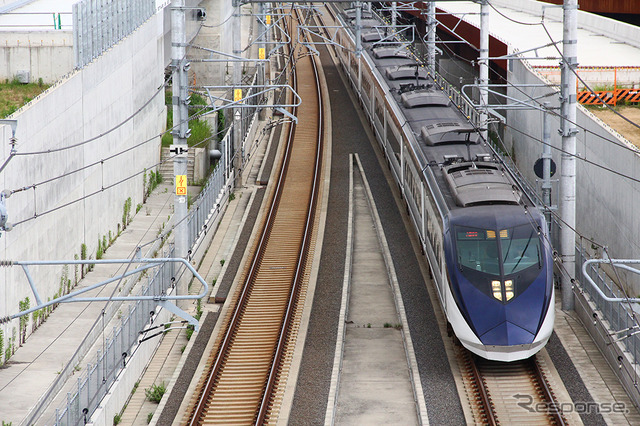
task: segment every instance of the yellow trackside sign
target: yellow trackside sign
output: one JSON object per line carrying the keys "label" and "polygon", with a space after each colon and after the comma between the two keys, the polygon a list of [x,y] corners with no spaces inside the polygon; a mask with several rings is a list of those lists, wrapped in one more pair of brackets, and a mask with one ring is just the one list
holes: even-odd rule
{"label": "yellow trackside sign", "polygon": [[234,101],[237,102],[241,100],[242,98],[242,89],[234,89]]}
{"label": "yellow trackside sign", "polygon": [[176,195],[187,195],[187,176],[185,175],[176,175],[175,179],[175,183]]}
{"label": "yellow trackside sign", "polygon": [[259,48],[259,58],[260,60],[264,60],[266,56],[265,52],[265,48]]}

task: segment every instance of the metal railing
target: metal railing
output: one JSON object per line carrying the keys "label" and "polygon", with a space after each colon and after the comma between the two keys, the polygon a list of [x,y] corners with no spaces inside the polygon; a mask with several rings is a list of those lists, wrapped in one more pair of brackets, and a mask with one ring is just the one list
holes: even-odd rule
{"label": "metal railing", "polygon": [[[83,424],[91,415],[125,366],[126,361],[125,352],[129,356],[137,341],[140,331],[150,324],[151,318],[149,312],[156,311],[156,302],[147,300],[128,304],[128,313],[124,315],[120,327],[113,330],[113,334],[104,341],[104,349],[97,352],[95,364],[88,364],[86,374],[78,380],[77,391],[67,393],[67,403],[56,410],[56,416],[44,424],[59,426]],[[203,241],[201,237],[208,232],[208,225],[214,221],[222,211],[222,207],[225,201],[224,197],[230,194],[232,181],[231,158],[233,128],[231,126],[220,143],[222,155],[202,190],[190,208],[187,218],[188,227],[188,244],[193,254]],[[167,293],[178,273],[173,263],[161,266],[142,290],[141,296]],[[244,123],[242,132],[244,140],[248,136],[257,116],[257,110],[244,109],[240,123]],[[235,153],[232,155],[243,155],[243,153]]]}
{"label": "metal railing", "polygon": [[[232,157],[240,154],[243,158],[243,163],[247,160],[243,143],[241,153],[232,153],[232,147],[233,125],[240,125],[242,138],[245,142],[257,117],[258,109],[252,109],[244,108],[239,110],[242,117],[232,124],[219,144],[222,155],[204,187],[190,208],[187,219],[188,225],[188,245],[194,253],[200,243],[199,238],[208,231],[206,224],[210,215],[216,215],[220,213],[222,205],[222,197],[229,194],[231,190],[231,184],[229,180],[232,171],[230,166],[232,162]],[[255,89],[251,88],[247,94],[247,103],[257,106],[263,100],[253,96]],[[257,76],[253,77],[252,84],[256,84]]]}
{"label": "metal railing", "polygon": [[[149,325],[152,319],[149,313],[156,310],[156,302],[149,300],[139,300],[128,304],[128,313],[124,314],[119,328],[114,327],[112,335],[104,340],[104,349],[97,351],[95,364],[88,364],[84,377],[78,379],[77,391],[67,393],[67,403],[63,407],[56,409],[56,416],[45,424],[58,425],[71,425],[82,424],[89,418],[120,373],[138,340],[139,332]],[[227,183],[230,175],[224,166],[226,163],[225,152],[215,168],[203,190],[193,204],[188,217],[189,243],[191,247],[201,234],[206,231],[206,223],[214,220],[221,211],[221,198],[229,189]],[[166,263],[161,266],[138,295],[154,295],[165,294],[172,285],[177,272],[174,263]],[[230,139],[230,131],[223,141],[223,146],[229,145],[226,141]],[[174,257],[172,252],[167,257]]]}
{"label": "metal railing", "polygon": [[[97,351],[95,364],[88,364],[86,375],[78,380],[77,391],[68,393],[66,406],[56,409],[56,417],[45,423],[52,425],[70,425],[83,424],[91,415],[125,366],[126,358],[123,354],[131,355],[131,351],[137,342],[140,331],[150,324],[152,318],[149,313],[156,310],[156,302],[149,300],[139,300],[127,305],[128,313],[124,314],[119,328],[114,327],[112,335],[105,340],[103,349]],[[190,211],[188,218],[189,243],[191,247],[201,234],[206,231],[206,223],[214,219],[221,211],[220,199],[229,189],[227,185],[229,175],[224,166],[226,153],[224,153]],[[154,295],[165,294],[172,285],[177,272],[174,263],[166,263],[161,266],[138,295]],[[223,147],[229,145],[225,141],[230,139],[230,131],[223,141]],[[173,257],[173,248],[167,257]]]}
{"label": "metal railing", "polygon": [[[103,340],[103,349],[97,351],[94,364],[89,363],[83,377],[77,379],[77,389],[74,393],[68,391],[66,405],[56,410],[55,417],[44,424],[63,425],[71,425],[84,424],[89,418],[118,376],[139,339],[139,332],[152,323],[153,317],[150,313],[156,311],[156,300],[137,300],[120,309],[128,311],[122,315],[121,324],[119,328],[114,327],[112,335]],[[170,262],[163,264],[156,269],[153,277],[149,277],[146,285],[140,291],[139,296],[155,295],[167,293],[172,284],[172,279],[175,275],[175,264]],[[169,258],[173,256],[173,249],[170,249]]]}
{"label": "metal railing", "polygon": [[[582,266],[589,258],[585,251],[577,246],[576,251],[576,276],[580,278],[576,284],[575,292],[588,296],[586,306],[581,306],[590,316],[589,320],[593,320],[592,330],[598,334],[591,337],[605,354],[605,357],[611,365],[611,369],[618,370],[618,376],[635,404],[640,404],[639,374],[640,348],[640,331],[637,315],[637,303],[607,301],[593,286],[588,284],[583,276]],[[627,298],[616,284],[605,274],[601,274],[599,269],[593,263],[585,267],[590,277],[606,297],[621,298]],[[595,306],[595,310],[589,306],[589,302]]]}
{"label": "metal railing", "polygon": [[207,226],[210,217],[214,218],[221,212],[222,202],[222,197],[227,194],[231,189],[229,185],[229,170],[224,166],[228,163],[227,159],[230,148],[231,134],[229,130],[221,142],[222,155],[204,187],[190,208],[187,219],[188,237],[187,244],[194,253],[197,247],[194,247],[200,236],[208,231]]}

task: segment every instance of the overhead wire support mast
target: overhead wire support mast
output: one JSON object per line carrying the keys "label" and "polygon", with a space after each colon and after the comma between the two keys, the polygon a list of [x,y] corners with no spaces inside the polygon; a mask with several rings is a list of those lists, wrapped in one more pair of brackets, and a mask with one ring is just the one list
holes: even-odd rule
{"label": "overhead wire support mast", "polygon": [[[242,186],[242,170],[244,153],[241,152],[242,147],[241,110],[236,108],[232,115],[233,119],[233,152],[234,186],[237,188]],[[232,39],[232,52],[234,56],[239,57],[242,55],[241,42],[241,10],[242,2],[239,0],[232,0],[233,14]],[[242,72],[241,63],[233,62],[233,78],[232,83],[234,87],[233,92],[234,101],[238,102],[243,98],[242,89],[238,87],[242,84]]]}
{"label": "overhead wire support mast", "polygon": [[[173,159],[175,188],[174,201],[174,221],[177,225],[175,235],[175,253],[178,258],[188,258],[188,231],[186,218],[188,209],[187,200],[187,157],[188,147],[187,140],[190,135],[190,130],[188,124],[188,76],[189,64],[186,59],[186,17],[184,0],[172,0],[171,17],[172,65],[173,69],[172,84],[173,95],[172,100],[174,121],[177,125],[172,132],[173,138],[173,144],[169,149],[174,155]],[[177,284],[177,294],[187,294],[187,280],[180,279]]]}
{"label": "overhead wire support mast", "polygon": [[484,140],[488,141],[488,112],[489,94],[488,90],[489,78],[489,59],[485,59],[489,57],[489,11],[488,0],[482,0],[480,4],[481,10],[480,14],[481,18],[480,23],[480,39],[479,56],[484,59],[478,60],[479,66],[480,100],[481,109],[480,118],[480,127],[482,128],[481,135]]}
{"label": "overhead wire support mast", "polygon": [[565,269],[569,273],[562,275],[562,310],[574,310],[573,281],[572,275],[575,275],[575,241],[576,209],[576,138],[577,130],[574,123],[577,123],[577,115],[576,68],[578,64],[577,59],[577,18],[578,0],[564,0],[563,9],[563,54],[564,60],[561,64],[561,112],[562,118],[560,132],[562,136],[562,146],[560,192],[561,197],[560,204],[561,217],[564,223],[560,231],[560,256]]}

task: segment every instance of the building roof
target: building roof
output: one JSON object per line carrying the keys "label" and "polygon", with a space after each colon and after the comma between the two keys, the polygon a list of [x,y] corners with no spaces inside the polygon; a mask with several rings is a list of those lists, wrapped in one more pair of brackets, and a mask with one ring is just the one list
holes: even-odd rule
{"label": "building roof", "polygon": [[[540,57],[551,57],[554,59],[531,59],[530,63],[535,66],[557,66],[559,62],[559,53],[553,46],[541,47],[552,42],[559,42],[558,47],[562,50],[562,7],[531,0],[492,0],[490,4],[489,23],[491,34],[509,45],[509,52],[520,51],[537,48],[537,50],[524,54],[527,58]],[[578,11],[578,61],[580,66],[598,67],[603,66],[613,66],[640,67],[640,28],[635,26],[586,12]],[[469,1],[457,1],[453,2],[437,2],[438,9],[452,13],[477,27],[480,21],[480,4]]]}

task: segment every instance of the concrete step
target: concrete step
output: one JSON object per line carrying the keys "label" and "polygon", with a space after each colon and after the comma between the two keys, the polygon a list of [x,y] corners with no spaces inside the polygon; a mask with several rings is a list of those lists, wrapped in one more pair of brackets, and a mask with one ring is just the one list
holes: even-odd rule
{"label": "concrete step", "polygon": [[[166,159],[170,157],[169,147],[162,147],[161,155],[162,163],[159,169],[164,181],[169,182],[173,180],[174,173],[173,162],[171,161],[164,161]],[[193,183],[194,177],[194,173],[195,151],[191,150],[188,152],[187,171],[187,179]]]}

